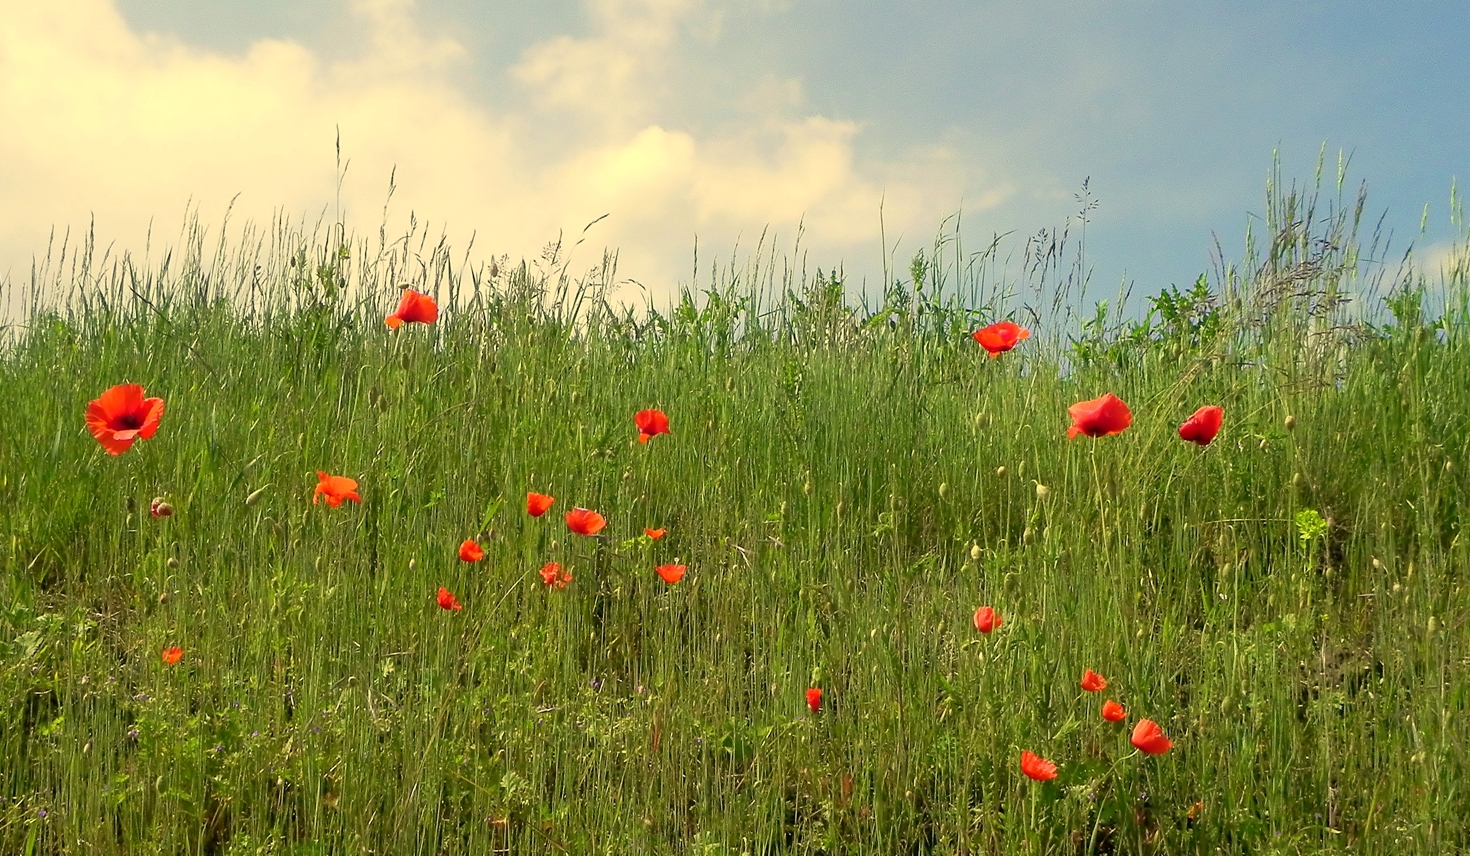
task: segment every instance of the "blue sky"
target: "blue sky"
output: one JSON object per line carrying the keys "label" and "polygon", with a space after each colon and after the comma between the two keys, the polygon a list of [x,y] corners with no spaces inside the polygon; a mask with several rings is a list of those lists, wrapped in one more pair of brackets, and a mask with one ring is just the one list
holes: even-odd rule
{"label": "blue sky", "polygon": [[220,0],[58,0],[49,11],[17,0],[0,2],[0,126],[30,129],[1,143],[0,190],[0,274],[24,272],[52,226],[84,226],[90,217],[119,248],[138,248],[148,223],[171,235],[191,198],[208,221],[238,192],[236,211],[255,218],[318,211],[333,199],[333,135],[339,125],[352,166],[344,192],[350,224],[376,234],[391,170],[397,167],[394,223],[413,213],[490,252],[520,256],[606,212],[590,239],[622,248],[621,272],[662,296],[687,279],[696,234],[705,258],[749,245],[767,224],[787,247],[800,220],[812,267],[843,262],[854,277],[876,279],[880,267],[879,204],[900,260],[931,241],[943,217],[960,210],[971,246],[1008,231],[1014,243],[1071,215],[1084,178],[1100,203],[1087,230],[1095,296],[1108,296],[1126,279],[1143,295],[1207,269],[1214,235],[1238,255],[1248,215],[1262,212],[1265,176],[1278,149],[1286,178],[1310,183],[1320,148],[1351,153],[1350,181],[1367,181],[1371,216],[1385,212],[1400,252],[1413,240],[1425,260],[1445,254],[1456,235],[1448,217],[1451,180],[1470,177],[1470,7],[1462,2],[1382,3],[1022,3],[753,0],[550,0],[536,4],[431,0],[224,3]]}

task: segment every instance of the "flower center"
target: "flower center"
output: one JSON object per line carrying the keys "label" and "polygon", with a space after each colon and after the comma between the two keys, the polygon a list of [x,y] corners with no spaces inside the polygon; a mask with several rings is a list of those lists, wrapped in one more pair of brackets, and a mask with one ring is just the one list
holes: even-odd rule
{"label": "flower center", "polygon": [[127,414],[117,417],[114,421],[121,429],[128,430],[136,430],[142,427],[143,419],[139,414]]}

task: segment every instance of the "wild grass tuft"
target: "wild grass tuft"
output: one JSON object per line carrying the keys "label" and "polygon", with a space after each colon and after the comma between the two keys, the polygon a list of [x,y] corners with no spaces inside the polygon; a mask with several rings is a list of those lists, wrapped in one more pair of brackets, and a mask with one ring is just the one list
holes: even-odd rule
{"label": "wild grass tuft", "polygon": [[[944,236],[862,307],[837,270],[807,274],[763,251],[714,271],[669,307],[613,307],[614,258],[574,271],[557,244],[535,263],[468,266],[420,234],[374,245],[280,225],[211,247],[198,227],[162,259],[96,258],[89,243],[36,267],[27,314],[0,358],[0,551],[5,605],[0,615],[0,849],[14,853],[376,854],[597,853],[1450,853],[1470,847],[1464,804],[1470,773],[1470,540],[1465,500],[1470,453],[1470,262],[1433,284],[1359,240],[1363,202],[1273,186],[1265,219],[1241,259],[1151,299],[1145,317],[1066,315],[1086,281],[1085,264],[1056,233],[1026,242],[1020,271]],[[112,458],[84,429],[86,402],[126,381],[168,401],[159,434]],[[1107,391],[1130,403],[1135,423],[1121,436],[1067,442],[1067,406]],[[403,284],[436,295],[445,311],[434,327],[384,328]],[[1039,334],[991,361],[967,333],[1007,316]],[[1225,407],[1225,430],[1205,449],[1178,440],[1176,426],[1203,403]],[[318,469],[358,480],[362,505],[312,506]],[[1175,745],[1162,757],[1131,755],[1127,729],[1142,716],[1158,721]],[[560,516],[577,505],[606,515],[605,539],[571,536]],[[670,415],[672,433],[639,445],[632,414],[655,406]],[[1058,762],[1060,777],[1043,785],[1020,775],[1022,749]],[[559,561],[575,578],[565,590],[547,590],[536,570]],[[994,605],[1004,624],[982,636],[970,622],[976,606]],[[528,490],[557,497],[544,519],[524,513]],[[487,555],[475,565],[457,560],[458,544],[478,535]],[[1126,727],[1101,720],[1104,696],[1128,708]],[[1110,680],[1103,695],[1078,688],[1087,667]],[[677,560],[689,573],[671,587],[653,569]],[[438,609],[437,587],[455,592],[463,612]],[[1434,314],[1420,309],[1431,284],[1447,297]],[[160,495],[176,512],[157,520],[146,509]],[[806,689],[824,690],[821,712],[807,709]]]}

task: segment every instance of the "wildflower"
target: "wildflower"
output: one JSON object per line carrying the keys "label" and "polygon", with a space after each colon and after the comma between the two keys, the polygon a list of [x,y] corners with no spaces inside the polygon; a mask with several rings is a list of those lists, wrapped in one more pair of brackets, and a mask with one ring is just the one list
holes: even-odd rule
{"label": "wildflower", "polygon": [[1085,670],[1080,683],[1081,688],[1088,692],[1098,692],[1107,688],[1108,684],[1106,679],[1089,668]]}
{"label": "wildflower", "polygon": [[1098,437],[1118,434],[1131,425],[1132,417],[1130,410],[1124,402],[1110,392],[1101,397],[1072,405],[1068,411],[1074,423],[1068,430],[1068,436],[1071,440],[1081,433],[1091,437]]}
{"label": "wildflower", "polygon": [[532,492],[528,492],[527,497],[527,511],[533,517],[540,517],[547,512],[554,502],[554,498],[548,495]]}
{"label": "wildflower", "polygon": [[1020,764],[1022,772],[1028,777],[1037,781],[1047,781],[1057,777],[1057,765],[1049,760],[1040,757],[1029,751],[1022,751],[1020,757]]}
{"label": "wildflower", "polygon": [[174,512],[172,506],[162,497],[155,497],[150,504],[150,513],[153,518],[163,518],[171,516]]}
{"label": "wildflower", "polygon": [[485,554],[482,548],[472,539],[467,539],[460,545],[458,553],[460,560],[466,562],[478,562],[482,560]]}
{"label": "wildflower", "polygon": [[539,570],[544,583],[548,588],[565,589],[573,579],[572,575],[556,562],[548,562]]}
{"label": "wildflower", "polygon": [[677,583],[682,579],[685,574],[687,569],[686,565],[678,564],[668,564],[656,567],[656,572],[667,584],[672,585]]}
{"label": "wildflower", "polygon": [[973,619],[974,625],[979,632],[986,634],[1001,626],[1003,618],[990,606],[982,606],[975,611]]}
{"label": "wildflower", "polygon": [[573,533],[583,535],[594,535],[602,530],[606,523],[605,518],[597,512],[578,507],[564,516],[568,527]]}
{"label": "wildflower", "polygon": [[1121,722],[1126,716],[1126,712],[1122,705],[1111,699],[1109,699],[1102,705],[1101,712],[1102,717],[1107,721],[1113,723]]}
{"label": "wildflower", "polygon": [[1028,338],[1030,334],[1029,330],[1008,320],[992,324],[971,334],[975,341],[989,353],[990,358],[995,358],[1001,353],[1013,349],[1019,342]]}
{"label": "wildflower", "polygon": [[181,660],[183,653],[181,648],[177,645],[164,648],[161,652],[161,658],[164,663],[171,666],[177,664]]}
{"label": "wildflower", "polygon": [[644,531],[645,535],[651,539],[656,540],[663,538],[667,531],[665,528],[652,529],[650,528],[645,528]]}
{"label": "wildflower", "polygon": [[339,506],[347,499],[360,504],[361,498],[357,491],[358,484],[355,480],[346,477],[330,475],[322,471],[317,471],[319,482],[314,491],[313,504],[319,504],[321,498],[325,497],[327,504],[334,508]]}
{"label": "wildflower", "polygon": [[668,417],[660,410],[652,409],[644,409],[635,414],[635,423],[639,430],[639,443],[646,443],[656,434],[670,434]]}
{"label": "wildflower", "polygon": [[819,688],[808,688],[805,694],[808,707],[814,713],[819,712],[822,702],[823,691]]}
{"label": "wildflower", "polygon": [[440,586],[437,596],[437,603],[442,609],[447,610],[459,611],[463,608],[454,595],[447,590],[448,589]]}
{"label": "wildflower", "polygon": [[405,322],[432,324],[438,318],[438,308],[434,298],[411,289],[405,289],[397,311],[384,319],[388,327],[395,330]]}
{"label": "wildflower", "polygon": [[1172,747],[1172,743],[1163,733],[1159,726],[1150,719],[1142,719],[1136,725],[1131,736],[1131,744],[1143,752],[1156,755],[1165,753]]}
{"label": "wildflower", "polygon": [[1223,419],[1223,408],[1218,406],[1202,406],[1179,427],[1179,435],[1182,439],[1203,446],[1207,445],[1214,439],[1221,427]]}
{"label": "wildflower", "polygon": [[128,449],[137,438],[150,439],[157,430],[165,408],[163,398],[144,398],[143,386],[135,384],[115,385],[88,405],[85,416],[89,430],[110,455],[119,455]]}

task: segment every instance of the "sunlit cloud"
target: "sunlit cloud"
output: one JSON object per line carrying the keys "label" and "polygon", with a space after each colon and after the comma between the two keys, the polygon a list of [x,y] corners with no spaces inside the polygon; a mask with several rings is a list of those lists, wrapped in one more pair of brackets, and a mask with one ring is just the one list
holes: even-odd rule
{"label": "sunlit cloud", "polygon": [[[620,275],[645,283],[655,296],[667,295],[687,273],[696,234],[702,247],[725,248],[768,227],[791,240],[804,222],[806,247],[835,259],[878,258],[879,206],[890,232],[928,233],[963,200],[965,172],[944,145],[916,149],[888,162],[863,161],[857,152],[862,123],[803,109],[800,81],[767,78],[731,106],[741,117],[716,131],[690,131],[663,108],[671,51],[699,4],[691,0],[589,0],[591,35],[559,35],[526,47],[504,76],[530,98],[524,112],[505,112],[476,101],[457,81],[455,70],[470,58],[464,45],[420,31],[411,0],[352,0],[367,37],[348,61],[328,61],[297,41],[260,40],[237,56],[206,51],[169,35],[135,31],[110,0],[0,1],[0,164],[0,275],[22,280],[53,229],[85,229],[94,218],[99,240],[139,254],[152,222],[155,248],[176,229],[190,200],[206,221],[218,221],[233,198],[235,219],[268,220],[275,211],[312,220],[337,202],[336,138],[350,164],[339,197],[347,224],[360,235],[377,235],[392,174],[398,187],[388,211],[390,236],[410,215],[443,226],[461,246],[472,232],[485,255],[533,256],[548,241],[606,214],[587,243],[620,249]],[[1000,184],[972,191],[967,209],[1000,204],[1011,191]],[[548,126],[567,129],[558,147],[539,146]]]}

